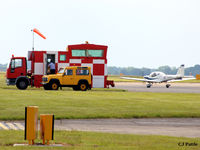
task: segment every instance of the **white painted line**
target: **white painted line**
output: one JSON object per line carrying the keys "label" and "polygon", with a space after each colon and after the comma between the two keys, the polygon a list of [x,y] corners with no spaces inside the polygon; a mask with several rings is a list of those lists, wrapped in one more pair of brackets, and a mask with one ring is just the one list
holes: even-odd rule
{"label": "white painted line", "polygon": [[10,128],[12,130],[18,130],[17,127],[16,127],[11,123],[6,123]]}
{"label": "white painted line", "polygon": [[24,130],[24,126],[20,123],[14,123],[20,130]]}
{"label": "white painted line", "polygon": [[70,63],[81,63],[81,59],[70,59],[70,61],[69,59]]}
{"label": "white painted line", "polygon": [[0,123],[0,127],[4,129],[5,130],[9,130],[8,127],[7,127],[2,123]]}
{"label": "white painted line", "polygon": [[105,60],[101,59],[94,59],[93,62],[93,64],[105,64]]}

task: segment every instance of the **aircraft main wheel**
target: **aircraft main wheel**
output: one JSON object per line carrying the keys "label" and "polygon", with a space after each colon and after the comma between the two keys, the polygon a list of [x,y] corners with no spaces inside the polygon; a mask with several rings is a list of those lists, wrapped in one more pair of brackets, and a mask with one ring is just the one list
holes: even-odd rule
{"label": "aircraft main wheel", "polygon": [[170,86],[170,84],[168,84],[167,83],[166,88],[169,88]]}
{"label": "aircraft main wheel", "polygon": [[151,86],[151,84],[149,84],[148,83],[147,88],[150,88]]}

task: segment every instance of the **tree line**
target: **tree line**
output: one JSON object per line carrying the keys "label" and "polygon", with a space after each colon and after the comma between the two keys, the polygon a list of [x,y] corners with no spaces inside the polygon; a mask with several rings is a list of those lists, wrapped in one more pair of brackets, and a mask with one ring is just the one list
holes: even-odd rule
{"label": "tree line", "polygon": [[0,71],[6,71],[7,65],[8,64],[0,64]]}
{"label": "tree line", "polygon": [[[123,75],[128,75],[141,76],[148,75],[152,72],[155,71],[160,71],[165,73],[166,74],[176,74],[178,69],[178,68],[175,67],[165,66],[158,67],[157,69],[145,68],[126,67],[121,67],[109,66],[108,69],[108,74],[111,75],[120,75],[120,73],[125,74]],[[196,65],[192,67],[185,68],[185,75],[191,75],[196,76],[196,74],[200,74],[200,65],[196,64],[198,65]],[[4,71],[5,73],[7,66],[7,64],[0,64],[0,71]]]}
{"label": "tree line", "polygon": [[[140,76],[149,75],[151,72],[156,71],[160,71],[165,73],[166,74],[176,74],[178,69],[179,68],[167,66],[163,66],[153,69],[147,68],[143,68],[127,67],[119,67],[111,66],[109,67],[108,68],[108,74],[111,75],[120,75],[120,73],[125,75],[129,75]],[[185,75],[191,75],[196,76],[196,74],[200,74],[200,65],[196,64],[198,65],[196,65],[192,67],[185,68]]]}

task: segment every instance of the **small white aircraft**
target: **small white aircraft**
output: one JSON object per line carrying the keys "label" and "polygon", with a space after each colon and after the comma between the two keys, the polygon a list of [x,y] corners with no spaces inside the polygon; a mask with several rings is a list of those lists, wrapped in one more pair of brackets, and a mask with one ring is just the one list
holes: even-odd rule
{"label": "small white aircraft", "polygon": [[152,72],[150,75],[144,76],[144,79],[139,78],[123,77],[119,77],[123,79],[134,80],[146,82],[148,83],[147,86],[147,88],[150,88],[151,87],[153,83],[163,83],[163,82],[167,83],[166,86],[166,88],[168,88],[172,85],[168,84],[168,82],[180,81],[187,80],[191,80],[196,78],[193,76],[184,76],[184,65],[181,65],[179,69],[178,70],[176,75],[166,75],[165,73],[161,72]]}

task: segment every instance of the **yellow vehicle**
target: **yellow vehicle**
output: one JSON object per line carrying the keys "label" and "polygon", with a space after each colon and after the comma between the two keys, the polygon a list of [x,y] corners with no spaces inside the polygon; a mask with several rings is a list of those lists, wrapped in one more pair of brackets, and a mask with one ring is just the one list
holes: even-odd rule
{"label": "yellow vehicle", "polygon": [[42,78],[42,83],[45,90],[58,90],[59,87],[72,87],[74,91],[75,90],[78,90],[85,91],[89,89],[91,89],[92,82],[91,67],[85,67],[73,66],[71,67],[61,68],[57,74],[48,75],[44,75]]}

